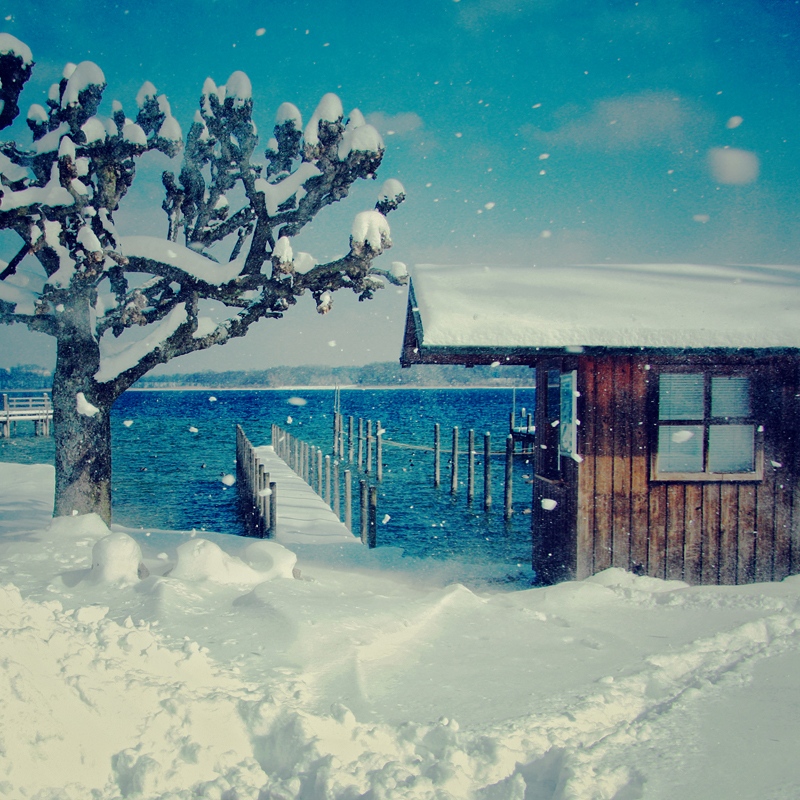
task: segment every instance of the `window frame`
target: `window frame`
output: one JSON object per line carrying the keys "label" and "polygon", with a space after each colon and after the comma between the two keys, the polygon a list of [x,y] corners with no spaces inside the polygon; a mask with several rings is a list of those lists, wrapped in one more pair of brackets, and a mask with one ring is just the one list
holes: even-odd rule
{"label": "window frame", "polygon": [[[741,366],[707,365],[673,365],[662,364],[656,369],[651,367],[653,379],[649,406],[651,423],[650,466],[650,481],[665,483],[731,483],[758,482],[764,480],[764,428],[759,411],[760,405],[758,400],[759,374],[757,370]],[[710,428],[715,425],[752,425],[754,433],[753,471],[745,472],[709,472],[709,440]],[[673,472],[659,471],[658,463],[659,428],[664,427],[691,426],[703,428],[703,472]],[[704,415],[702,419],[659,419],[659,406],[660,379],[662,374],[703,375],[703,393]],[[751,408],[748,417],[716,417],[711,415],[711,379],[721,377],[741,377],[749,379]]]}

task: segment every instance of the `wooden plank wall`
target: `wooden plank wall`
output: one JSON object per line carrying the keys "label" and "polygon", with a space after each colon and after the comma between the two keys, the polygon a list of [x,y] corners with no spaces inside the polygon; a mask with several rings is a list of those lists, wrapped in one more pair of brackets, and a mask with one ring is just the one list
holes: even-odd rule
{"label": "wooden plank wall", "polygon": [[[578,464],[570,458],[552,459],[558,452],[559,441],[558,428],[553,426],[547,410],[547,391],[537,392],[535,415],[536,430],[540,433],[534,453],[534,475],[532,481],[532,563],[538,582],[548,584],[569,579],[575,575],[577,570],[575,541]],[[559,359],[542,361],[537,367],[536,380],[538,386],[547,386],[547,373],[550,368],[560,371],[572,368],[573,364]],[[543,499],[551,502],[546,510],[542,505]],[[557,474],[550,474],[551,468],[556,470]],[[550,505],[553,501],[557,502],[554,509]]]}
{"label": "wooden plank wall", "polygon": [[648,397],[653,397],[651,382],[668,362],[636,356],[582,357],[579,361],[579,452],[584,456],[578,472],[577,529],[574,533],[576,576],[582,578],[612,566],[661,578],[684,580],[693,584],[730,584],[783,579],[786,575],[800,572],[800,540],[795,529],[800,527],[800,459],[798,436],[797,362],[789,357],[765,359],[759,365],[760,413],[764,421],[765,479],[757,483],[681,483],[651,482],[649,478],[652,414],[648,412]]}

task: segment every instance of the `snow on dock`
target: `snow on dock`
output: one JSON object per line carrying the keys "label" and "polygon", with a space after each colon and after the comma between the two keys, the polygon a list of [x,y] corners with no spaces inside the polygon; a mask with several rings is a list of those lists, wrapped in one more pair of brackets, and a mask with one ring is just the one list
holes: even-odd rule
{"label": "snow on dock", "polygon": [[278,456],[272,446],[260,446],[255,448],[256,455],[278,487],[277,520],[276,540],[283,544],[360,544],[360,540],[355,537],[336,516],[323,499]]}

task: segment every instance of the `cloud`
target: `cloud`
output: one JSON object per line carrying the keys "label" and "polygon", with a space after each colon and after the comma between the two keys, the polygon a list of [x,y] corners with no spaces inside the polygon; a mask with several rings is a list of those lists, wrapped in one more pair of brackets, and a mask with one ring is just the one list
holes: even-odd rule
{"label": "cloud", "polygon": [[393,115],[389,115],[382,112],[373,112],[366,117],[366,121],[375,127],[384,136],[405,136],[419,130],[423,127],[423,121],[421,117],[414,112],[403,112]]}
{"label": "cloud", "polygon": [[611,151],[629,150],[663,144],[675,145],[683,143],[698,130],[710,126],[706,116],[677,96],[663,92],[646,92],[598,101],[587,111],[568,109],[561,114],[572,118],[549,132],[531,125],[523,128],[523,135],[549,147],[573,146],[585,149]]}
{"label": "cloud", "polygon": [[546,12],[560,5],[562,0],[458,0],[458,23],[468,29],[478,29],[498,18],[515,16],[517,17],[531,11],[538,12]]}
{"label": "cloud", "polygon": [[733,185],[744,185],[754,182],[758,177],[760,169],[760,163],[757,155],[752,152],[735,148],[718,148],[709,149],[708,161],[712,176],[719,183]]}

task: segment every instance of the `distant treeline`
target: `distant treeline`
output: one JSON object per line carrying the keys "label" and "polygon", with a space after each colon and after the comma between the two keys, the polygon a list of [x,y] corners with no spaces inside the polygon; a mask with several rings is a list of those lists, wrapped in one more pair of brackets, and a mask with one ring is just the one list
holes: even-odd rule
{"label": "distant treeline", "polygon": [[[324,366],[276,367],[263,370],[236,370],[220,372],[210,371],[168,375],[148,375],[135,384],[135,388],[143,389],[206,388],[278,388],[302,386],[407,386],[425,387],[496,386],[501,387],[530,386],[534,384],[535,372],[529,368],[512,366],[504,367],[477,366],[472,368],[448,365],[418,365],[403,370],[397,363],[388,362],[357,366],[335,367]],[[52,374],[42,368],[27,365],[0,370],[0,390],[25,390],[48,389],[52,386]]]}
{"label": "distant treeline", "polygon": [[40,367],[32,365],[21,365],[9,368],[0,368],[0,391],[15,390],[49,390],[52,386],[52,373]]}
{"label": "distant treeline", "polygon": [[325,366],[276,367],[263,370],[243,370],[219,372],[204,372],[170,375],[149,375],[137,382],[134,388],[276,388],[300,386],[400,386],[436,387],[481,385],[486,386],[533,386],[535,372],[527,367],[479,367],[470,368],[448,365],[419,365],[404,369],[396,363],[387,362],[356,366],[331,367]]}

